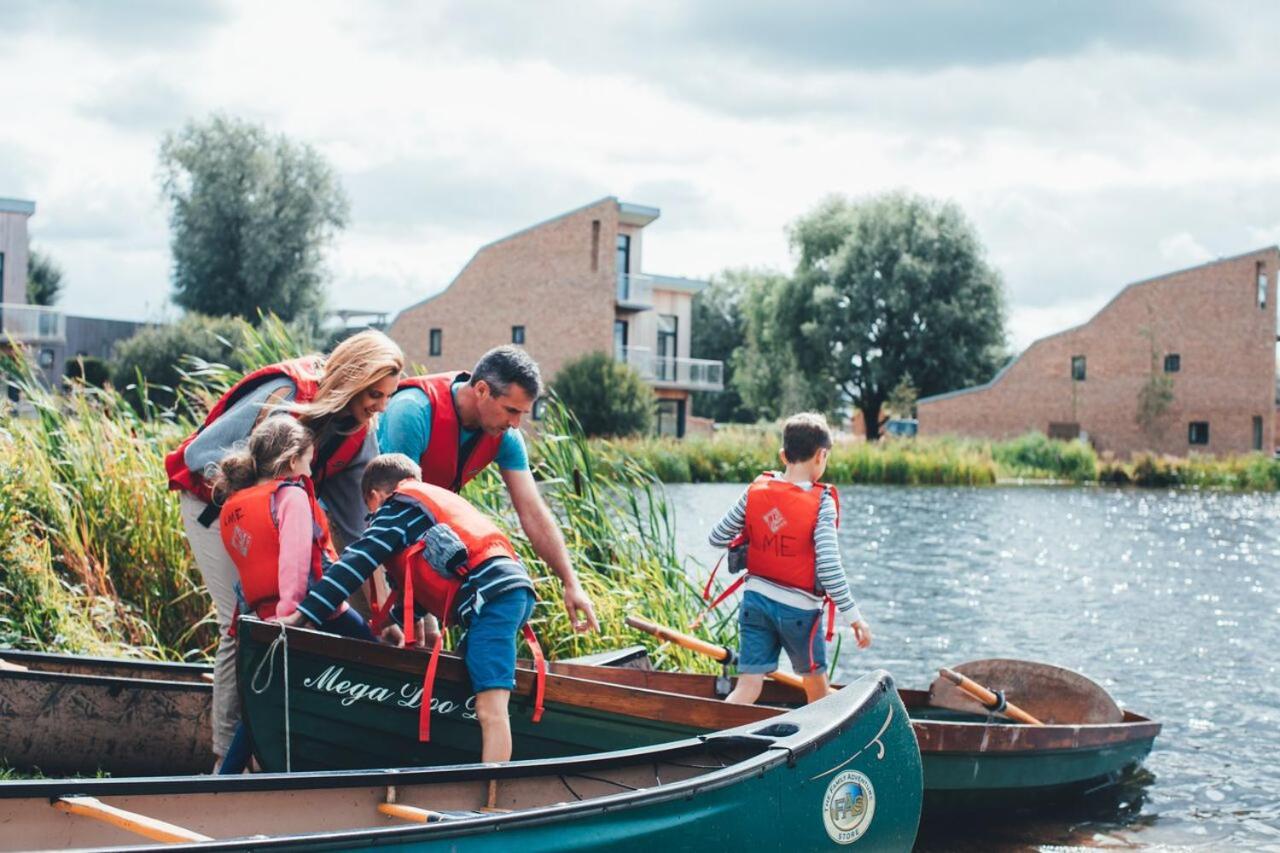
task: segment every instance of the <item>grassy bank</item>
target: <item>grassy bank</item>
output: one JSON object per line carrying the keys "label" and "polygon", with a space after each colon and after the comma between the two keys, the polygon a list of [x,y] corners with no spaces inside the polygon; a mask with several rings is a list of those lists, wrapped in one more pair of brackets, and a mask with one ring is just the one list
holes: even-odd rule
{"label": "grassy bank", "polygon": [[[1053,441],[1036,432],[1012,440],[997,442],[943,438],[838,443],[832,452],[825,480],[838,484],[985,485],[1008,480],[1031,480],[1159,487],[1194,487],[1272,491],[1280,489],[1280,463],[1261,454],[1225,457],[1196,456],[1181,458],[1142,454],[1123,461],[1099,456],[1090,446],[1076,442]],[[717,432],[712,438],[692,437],[682,440],[651,438],[593,442],[598,449],[624,454],[668,483],[748,482],[763,470],[777,469],[780,437],[774,432],[732,428]]]}
{"label": "grassy bank", "polygon": [[[176,495],[167,490],[162,458],[194,425],[174,411],[135,412],[118,392],[83,387],[63,396],[46,393],[27,377],[19,377],[36,416],[0,415],[0,646],[105,654],[132,654],[171,659],[207,657],[215,639],[211,608],[183,534]],[[533,573],[542,602],[535,613],[535,626],[551,657],[565,657],[643,641],[664,664],[702,670],[710,665],[684,651],[664,647],[623,627],[623,616],[633,612],[682,627],[698,612],[701,599],[675,552],[672,514],[651,471],[614,449],[590,446],[571,417],[552,406],[540,437],[532,446],[536,474],[564,531],[574,567],[594,601],[602,627],[600,634],[574,634],[562,607],[559,584],[528,546],[497,474],[487,473],[468,487],[467,496],[500,518]],[[198,365],[181,391],[184,401],[208,401],[233,377],[217,365]],[[281,328],[271,328],[247,346],[257,364],[293,354],[293,345]],[[719,643],[735,643],[736,624],[722,622],[709,625],[705,635]]]}

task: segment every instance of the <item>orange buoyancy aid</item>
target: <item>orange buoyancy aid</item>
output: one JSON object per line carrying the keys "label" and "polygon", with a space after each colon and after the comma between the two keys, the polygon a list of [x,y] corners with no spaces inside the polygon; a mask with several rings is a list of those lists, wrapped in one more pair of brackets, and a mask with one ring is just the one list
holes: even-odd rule
{"label": "orange buoyancy aid", "polygon": [[415,387],[425,393],[431,405],[431,420],[428,444],[419,460],[423,481],[452,491],[457,492],[496,458],[503,435],[494,436],[479,430],[469,441],[466,447],[460,446],[461,424],[452,391],[454,382],[469,380],[470,375],[464,372],[450,372],[401,379],[397,391]]}
{"label": "orange buoyancy aid", "polygon": [[836,503],[837,525],[839,521],[838,493],[834,487],[820,483],[809,489],[805,489],[767,472],[758,478],[748,487],[744,531],[747,546],[746,573],[813,594],[821,594],[816,574],[816,554],[814,538],[822,496],[829,492]]}
{"label": "orange buoyancy aid", "polygon": [[303,488],[308,498],[313,520],[313,531],[309,575],[314,581],[322,577],[326,563],[337,559],[324,512],[316,500],[309,478],[291,479],[282,478],[267,481],[238,491],[229,497],[222,508],[220,516],[220,530],[223,543],[239,574],[243,597],[252,611],[262,619],[275,618],[280,595],[279,576],[280,539],[274,508],[276,496],[280,488]]}
{"label": "orange buoyancy aid", "polygon": [[[222,396],[210,410],[202,425],[164,458],[171,490],[187,491],[206,503],[212,500],[211,491],[201,472],[190,470],[186,463],[184,452],[201,432],[220,417],[234,404],[264,383],[280,377],[288,378],[296,388],[293,402],[299,404],[308,403],[315,399],[323,373],[323,357],[313,355],[293,359],[263,367],[246,375]],[[368,429],[367,424],[347,435],[331,450],[317,446],[310,479],[317,485],[344,469],[358,454],[364,443]]]}
{"label": "orange buoyancy aid", "polygon": [[[413,480],[401,482],[394,493],[415,503],[439,523],[448,525],[467,549],[467,560],[450,575],[433,568],[424,555],[425,543],[419,542],[395,554],[386,565],[388,578],[402,590],[404,635],[406,648],[414,642],[414,605],[421,607],[439,619],[439,629],[424,678],[419,718],[419,739],[425,743],[430,737],[430,707],[434,678],[443,640],[442,633],[449,625],[455,613],[457,592],[470,572],[493,558],[502,557],[518,561],[515,550],[507,536],[484,514],[456,493],[438,485]],[[534,657],[537,672],[533,721],[538,722],[542,714],[545,688],[545,659],[531,627],[526,622],[522,630]],[[384,623],[394,599],[390,595],[374,619],[377,626]]]}

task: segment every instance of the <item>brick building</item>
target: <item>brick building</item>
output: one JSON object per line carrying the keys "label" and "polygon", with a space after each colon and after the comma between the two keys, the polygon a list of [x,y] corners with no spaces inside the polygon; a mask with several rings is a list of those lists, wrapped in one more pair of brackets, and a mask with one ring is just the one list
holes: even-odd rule
{"label": "brick building", "polygon": [[[1123,455],[1144,450],[1180,455],[1190,452],[1237,453],[1275,448],[1276,388],[1276,273],[1280,266],[1280,250],[1271,247],[1128,285],[1087,323],[1036,341],[985,385],[920,399],[917,405],[920,435],[956,434],[1004,440],[1034,430],[1058,437],[1086,436],[1097,449]],[[1162,386],[1173,391],[1165,406],[1148,406],[1140,423],[1139,395]]]}
{"label": "brick building", "polygon": [[722,362],[690,358],[691,299],[707,282],[640,272],[645,228],[660,216],[660,210],[607,197],[481,247],[446,290],[400,312],[387,332],[402,347],[409,362],[433,371],[468,368],[490,347],[507,343],[520,344],[536,359],[549,381],[567,361],[596,350],[633,365],[653,386],[658,400],[658,430],[668,435],[684,435],[693,390],[722,390]]}

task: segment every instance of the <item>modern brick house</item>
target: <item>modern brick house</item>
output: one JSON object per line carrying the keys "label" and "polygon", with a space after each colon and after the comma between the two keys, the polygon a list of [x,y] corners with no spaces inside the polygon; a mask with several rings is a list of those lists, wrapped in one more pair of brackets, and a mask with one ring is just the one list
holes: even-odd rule
{"label": "modern brick house", "polygon": [[[1171,454],[1269,452],[1275,447],[1276,391],[1277,289],[1280,249],[1271,247],[1129,284],[1087,323],[1039,340],[984,385],[918,400],[919,431],[923,435],[954,434],[1001,439],[1036,430],[1054,437],[1086,436],[1099,450],[1125,455],[1145,450]],[[1164,406],[1146,406],[1141,420],[1139,401],[1144,390],[1163,386],[1173,393]]]}
{"label": "modern brick house", "polygon": [[538,361],[548,381],[570,360],[593,351],[605,352],[636,367],[653,386],[658,400],[658,431],[683,436],[693,390],[722,390],[722,362],[690,358],[691,299],[707,282],[640,272],[645,228],[660,216],[660,210],[607,197],[481,247],[446,290],[400,312],[387,332],[403,348],[408,362],[423,365],[429,372],[468,368],[490,347],[511,342],[522,346]]}

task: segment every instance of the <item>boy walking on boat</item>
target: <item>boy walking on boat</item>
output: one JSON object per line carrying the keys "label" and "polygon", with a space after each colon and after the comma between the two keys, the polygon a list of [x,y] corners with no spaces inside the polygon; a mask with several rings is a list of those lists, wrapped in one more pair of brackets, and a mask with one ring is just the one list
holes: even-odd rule
{"label": "boy walking on boat", "polygon": [[[507,537],[479,510],[450,490],[422,482],[420,467],[404,454],[383,454],[370,461],[363,475],[362,490],[372,515],[364,535],[349,546],[298,606],[297,615],[281,620],[290,625],[320,624],[382,564],[387,566],[388,576],[404,598],[389,609],[391,618],[404,623],[407,636],[412,630],[415,612],[429,611],[445,628],[456,621],[466,629],[464,659],[476,697],[476,715],[482,730],[482,762],[508,761],[513,753],[507,703],[515,685],[516,636],[523,628],[536,657],[541,655],[527,625],[535,600],[532,581]],[[422,698],[419,735],[423,741],[429,738],[431,680],[441,641],[437,634]]]}
{"label": "boy walking on boat", "polygon": [[854,601],[843,568],[837,536],[839,509],[836,488],[819,482],[825,471],[832,441],[825,419],[819,414],[805,413],[792,416],[783,424],[782,473],[768,472],[755,479],[708,536],[711,546],[727,549],[741,536],[746,542],[746,575],[740,613],[739,679],[726,701],[750,705],[759,697],[765,675],[776,670],[781,649],[785,649],[796,673],[802,676],[808,702],[827,696],[826,651],[821,629],[824,602],[833,602],[842,623],[850,623],[859,649],[871,644],[871,631]]}

